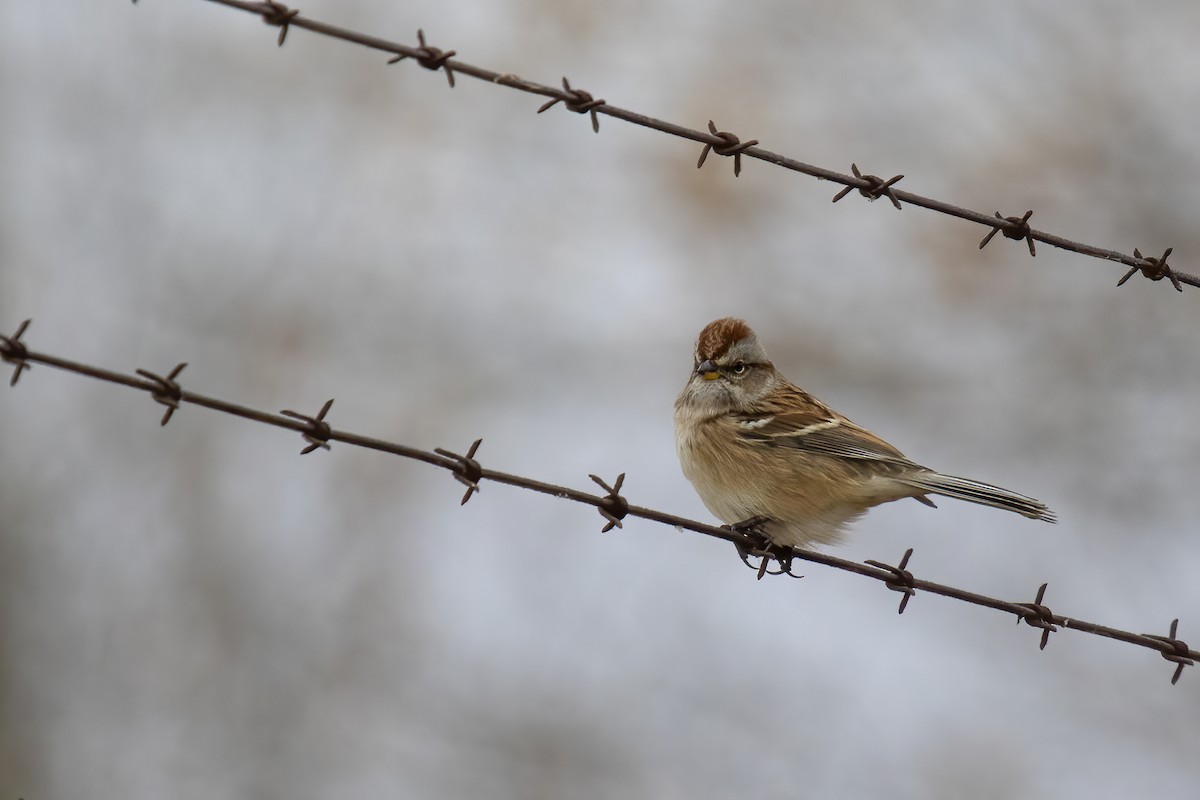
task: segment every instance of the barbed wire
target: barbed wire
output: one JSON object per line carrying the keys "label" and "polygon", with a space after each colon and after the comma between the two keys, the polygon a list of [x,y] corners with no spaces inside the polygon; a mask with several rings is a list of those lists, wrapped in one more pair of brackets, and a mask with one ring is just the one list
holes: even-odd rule
{"label": "barbed wire", "polygon": [[[1040,648],[1045,649],[1052,631],[1071,629],[1151,649],[1176,666],[1170,683],[1177,683],[1185,666],[1193,665],[1200,655],[1177,637],[1178,619],[1171,621],[1168,635],[1141,634],[1053,613],[1044,602],[1048,584],[1042,583],[1032,602],[1009,601],[915,577],[908,565],[914,549],[908,549],[896,566],[875,559],[861,563],[810,550],[764,545],[751,524],[719,527],[650,508],[630,504],[622,492],[626,475],[620,474],[611,485],[594,473],[588,477],[606,493],[599,495],[483,467],[477,457],[482,440],[477,438],[463,455],[448,449],[425,450],[333,428],[326,418],[334,402],[330,398],[314,416],[291,410],[271,413],[183,389],[178,380],[187,363],[179,363],[166,375],[138,368],[133,376],[31,350],[23,340],[31,321],[25,319],[11,336],[0,335],[0,360],[14,366],[9,385],[15,387],[23,373],[36,363],[148,393],[154,401],[166,407],[159,424],[164,427],[184,404],[197,405],[237,417],[298,432],[305,443],[302,455],[321,449],[329,450],[332,441],[396,455],[448,470],[466,489],[459,504],[466,504],[487,480],[595,507],[605,521],[602,532],[621,527],[627,517],[641,518],[735,543],[743,561],[757,571],[759,580],[768,574],[801,577],[792,571],[795,560],[815,563],[870,578],[901,594],[898,613],[903,613],[916,592],[926,592],[1015,615],[1017,620],[1041,631]],[[761,558],[757,567],[750,558]]]}
{"label": "barbed wire", "polygon": [[1180,293],[1184,284],[1200,288],[1200,278],[1167,264],[1174,248],[1166,248],[1161,257],[1145,256],[1136,247],[1132,255],[1068,239],[1030,226],[1032,209],[1019,216],[1004,216],[998,211],[991,215],[900,189],[894,185],[906,176],[899,174],[887,179],[861,172],[856,163],[851,165],[851,175],[809,164],[758,146],[760,140],[743,141],[732,132],[720,130],[710,119],[707,132],[665,121],[610,104],[581,89],[574,88],[564,76],[561,88],[530,81],[510,73],[501,73],[453,58],[458,52],[428,45],[423,30],[417,31],[417,47],[353,31],[303,16],[299,11],[277,2],[248,2],[244,0],[206,0],[210,2],[259,15],[266,24],[278,28],[277,45],[283,46],[292,27],[392,54],[388,65],[410,59],[428,70],[444,72],[452,89],[458,74],[551,99],[536,110],[540,114],[560,102],[571,112],[589,115],[594,132],[599,132],[599,114],[702,144],[697,166],[701,168],[710,153],[732,158],[735,176],[740,175],[743,156],[845,186],[833,199],[835,203],[854,190],[871,201],[885,196],[898,211],[905,203],[990,228],[978,245],[981,250],[999,233],[1010,239],[1026,242],[1031,256],[1036,256],[1035,242],[1107,261],[1119,262],[1129,268],[1116,284],[1121,287],[1137,272],[1151,281],[1167,280]]}

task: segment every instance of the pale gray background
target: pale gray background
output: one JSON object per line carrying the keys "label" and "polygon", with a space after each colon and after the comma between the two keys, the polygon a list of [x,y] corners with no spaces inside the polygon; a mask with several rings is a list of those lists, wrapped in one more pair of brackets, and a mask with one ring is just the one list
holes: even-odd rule
{"label": "pale gray background", "polygon": [[[839,555],[894,560],[911,545],[918,575],[1023,601],[1046,579],[1054,610],[1134,630],[1200,636],[1197,404],[1200,295],[1137,279],[1117,291],[1118,266],[1000,239],[980,254],[981,229],[919,210],[831,197],[838,188],[750,161],[737,181],[722,158],[695,170],[699,147],[606,119],[599,134],[562,108],[536,117],[539,99],[464,78],[450,91],[443,76],[295,29],[283,50],[256,17],[195,0],[91,3],[9,0],[0,10],[0,329],[33,317],[29,346],[126,371],[190,362],[184,386],[267,409],[316,409],[332,395],[334,425],[423,447],[463,448],[482,435],[484,464],[590,489],[586,473],[626,473],[630,501],[708,519],[674,462],[670,411],[700,326],[726,313],[748,317],[785,373],[923,462],[1042,497],[1060,513],[1057,528],[947,500],[938,512],[905,502],[870,513]],[[160,431],[160,407],[130,391],[37,367],[0,399],[0,798],[489,797],[1118,797],[1192,791],[1200,779],[1197,670],[1169,686],[1171,667],[1152,652],[1064,631],[1039,653],[1036,632],[1000,614],[921,594],[898,619],[895,595],[864,579],[810,566],[805,580],[754,580],[726,544],[637,520],[603,536],[594,510],[493,484],[460,509],[461,488],[442,471],[346,446],[299,459],[299,436],[188,407]],[[1122,250],[1175,248],[1180,266],[1200,265],[1200,62],[1196,3],[845,3],[309,1],[306,14],[409,42],[422,26],[432,42],[483,65],[553,84],[562,75],[612,102],[700,128],[708,120],[814,164],[907,175],[904,186],[990,212],[1035,209],[1038,226]]]}

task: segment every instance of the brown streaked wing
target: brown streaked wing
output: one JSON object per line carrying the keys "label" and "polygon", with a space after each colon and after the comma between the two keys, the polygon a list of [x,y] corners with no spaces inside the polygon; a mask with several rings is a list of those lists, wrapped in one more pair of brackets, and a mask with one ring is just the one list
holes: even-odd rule
{"label": "brown streaked wing", "polygon": [[802,391],[796,389],[778,404],[770,404],[781,409],[773,414],[770,409],[764,409],[765,413],[737,415],[738,431],[743,438],[765,442],[775,446],[789,447],[842,458],[887,462],[899,466],[919,466],[909,460],[895,447],[835,412]]}

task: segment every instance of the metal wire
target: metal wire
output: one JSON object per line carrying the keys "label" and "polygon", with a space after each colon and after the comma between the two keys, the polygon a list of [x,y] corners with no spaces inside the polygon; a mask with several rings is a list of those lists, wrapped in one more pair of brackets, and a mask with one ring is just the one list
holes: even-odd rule
{"label": "metal wire", "polygon": [[[26,319],[11,336],[0,335],[0,359],[15,367],[10,383],[12,387],[33,364],[47,365],[80,375],[146,392],[158,403],[168,407],[159,424],[165,425],[182,405],[191,404],[300,433],[306,444],[301,454],[329,448],[332,441],[401,456],[448,470],[467,489],[460,502],[467,503],[485,480],[509,485],[596,507],[605,521],[603,532],[621,526],[626,517],[638,517],[735,543],[747,564],[756,569],[760,579],[766,574],[794,574],[791,566],[796,560],[819,564],[871,578],[902,595],[898,610],[901,614],[918,591],[936,594],[1010,614],[1041,631],[1040,648],[1046,647],[1050,634],[1064,627],[1154,650],[1175,666],[1171,684],[1177,683],[1184,667],[1195,663],[1200,654],[1177,638],[1178,618],[1170,624],[1168,635],[1140,634],[1053,613],[1043,602],[1048,586],[1042,583],[1032,603],[1004,600],[915,577],[907,567],[913,552],[910,548],[896,566],[875,560],[859,563],[818,552],[767,545],[755,534],[753,523],[721,528],[650,508],[632,505],[621,494],[625,475],[620,475],[611,486],[595,475],[588,476],[607,493],[601,496],[483,467],[476,458],[482,440],[475,440],[464,456],[447,449],[425,450],[333,428],[325,419],[333,404],[332,398],[313,416],[288,410],[273,414],[183,389],[177,379],[186,365],[178,364],[166,377],[140,368],[133,376],[30,350],[22,339],[31,322]],[[778,570],[766,569],[772,560],[778,564]],[[749,558],[762,558],[759,565],[750,564]]]}
{"label": "metal wire", "polygon": [[698,167],[703,165],[710,152],[733,158],[735,176],[741,173],[743,156],[845,186],[832,200],[838,201],[853,190],[872,200],[885,196],[898,211],[905,203],[981,225],[989,229],[978,245],[982,250],[998,232],[1015,241],[1026,241],[1031,256],[1036,256],[1035,242],[1104,260],[1116,262],[1129,267],[1117,284],[1121,286],[1137,273],[1152,281],[1167,279],[1178,292],[1184,284],[1200,288],[1200,277],[1179,271],[1167,263],[1173,248],[1166,248],[1161,257],[1144,257],[1137,248],[1132,255],[1076,241],[1045,231],[1034,229],[1028,223],[1034,211],[1028,210],[1021,216],[1004,216],[998,211],[991,215],[894,187],[903,174],[887,179],[864,173],[853,163],[850,175],[806,163],[758,146],[758,140],[742,141],[734,133],[719,130],[710,119],[707,132],[693,129],[616,106],[572,86],[564,76],[561,88],[533,82],[508,73],[501,73],[452,58],[457,52],[427,45],[423,30],[419,30],[417,47],[357,32],[305,17],[298,11],[278,2],[246,2],[242,0],[207,0],[214,3],[256,14],[268,25],[279,28],[277,44],[282,47],[292,27],[392,54],[389,65],[408,59],[429,70],[444,72],[452,89],[458,74],[551,99],[536,110],[541,114],[560,101],[571,112],[590,115],[593,130],[599,132],[599,114],[702,144]]}

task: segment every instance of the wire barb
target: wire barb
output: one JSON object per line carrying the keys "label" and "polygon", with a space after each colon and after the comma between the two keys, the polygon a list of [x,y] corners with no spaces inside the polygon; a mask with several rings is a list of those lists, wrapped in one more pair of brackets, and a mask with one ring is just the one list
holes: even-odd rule
{"label": "wire barb", "polygon": [[1040,628],[1042,632],[1039,649],[1045,649],[1050,633],[1058,630],[1054,616],[1050,609],[1042,603],[1048,584],[1044,583],[1039,587],[1034,603],[1022,603],[1014,604],[1024,610],[1018,615],[1018,625],[1022,620],[1031,627]]}
{"label": "wire barb", "polygon": [[983,249],[998,232],[1002,232],[1005,237],[1018,241],[1023,239],[1027,241],[1028,246],[1031,257],[1036,257],[1036,249],[1031,227],[1028,222],[1034,211],[1029,209],[1022,217],[1009,216],[1004,218],[999,212],[995,212],[995,218],[1000,221],[980,242],[979,249]]}
{"label": "wire barb", "polygon": [[599,124],[596,108],[607,103],[602,99],[596,99],[587,91],[580,89],[572,89],[567,78],[563,76],[562,81],[564,96],[553,98],[539,107],[536,113],[540,114],[562,101],[567,109],[576,113],[582,114],[586,113],[590,115],[593,131],[598,134]]}
{"label": "wire barb", "polygon": [[[422,67],[433,71],[444,70],[450,87],[455,88],[454,73],[448,61],[457,54],[454,50],[444,51],[426,44],[425,36],[422,29],[418,29],[417,36],[420,45],[412,56]],[[409,53],[398,53],[386,63],[395,64],[409,57]]]}
{"label": "wire barb", "polygon": [[914,552],[913,548],[908,547],[897,567],[880,561],[868,560],[865,563],[890,573],[892,577],[884,581],[884,585],[890,590],[899,592],[903,595],[898,608],[898,614],[903,614],[910,598],[916,593],[913,574],[906,568],[910,558]]}
{"label": "wire barb", "polygon": [[1185,666],[1194,666],[1195,660],[1189,656],[1189,649],[1186,643],[1176,637],[1179,620],[1177,618],[1172,621],[1169,631],[1169,636],[1165,637],[1151,634],[1144,634],[1149,638],[1160,642],[1162,646],[1160,653],[1164,659],[1177,665],[1171,680],[1172,686],[1177,683]]}
{"label": "wire barb", "polygon": [[21,338],[31,324],[31,319],[25,319],[11,336],[0,335],[0,360],[14,365],[14,371],[10,380],[10,387],[15,387],[23,371],[32,369],[27,359],[28,351]]}
{"label": "wire barb", "polygon": [[465,456],[460,455],[441,448],[435,448],[434,452],[457,463],[452,468],[456,480],[467,487],[465,492],[460,502],[460,506],[465,505],[475,492],[480,490],[479,483],[483,475],[481,466],[474,457],[483,439],[479,438],[473,442]]}
{"label": "wire barb", "polygon": [[165,426],[179,407],[182,400],[182,390],[176,379],[186,366],[187,362],[180,362],[165,378],[155,373],[140,368],[135,370],[136,374],[154,383],[155,387],[150,390],[152,399],[166,407],[160,422],[160,426]]}
{"label": "wire barb", "polygon": [[902,206],[896,194],[891,187],[905,176],[901,173],[885,181],[877,175],[866,175],[862,174],[856,164],[852,164],[852,172],[854,177],[866,185],[849,184],[833,197],[831,202],[836,203],[849,194],[856,187],[860,194],[872,202],[882,196],[886,196],[897,210],[901,210]]}
{"label": "wire barb", "polygon": [[265,25],[279,27],[280,31],[277,40],[277,46],[282,47],[286,39],[290,24],[301,12],[296,9],[290,9],[284,4],[268,0],[262,3],[263,8],[260,14]]}
{"label": "wire barb", "polygon": [[303,455],[309,454],[319,448],[328,451],[332,448],[329,443],[333,431],[324,418],[334,403],[334,398],[330,398],[322,407],[316,416],[308,416],[292,410],[282,410],[280,414],[306,423],[306,428],[301,431],[302,438],[309,444],[299,453]]}
{"label": "wire barb", "polygon": [[625,473],[621,473],[617,478],[613,486],[609,486],[606,482],[594,474],[589,474],[589,478],[607,492],[601,504],[597,506],[598,513],[608,521],[601,532],[605,533],[614,528],[624,528],[621,521],[628,513],[630,504],[619,494],[625,478]]}
{"label": "wire barb", "polygon": [[1118,288],[1127,282],[1129,278],[1139,271],[1147,278],[1153,281],[1161,281],[1164,277],[1169,278],[1176,291],[1183,292],[1178,276],[1166,262],[1174,248],[1167,248],[1161,258],[1144,257],[1136,247],[1134,253],[1135,258],[1143,260],[1143,264],[1132,267],[1117,283]]}
{"label": "wire barb", "polygon": [[735,177],[740,176],[741,168],[741,154],[748,149],[759,144],[759,140],[755,139],[743,143],[736,135],[730,132],[718,130],[713,120],[708,120],[708,129],[711,134],[721,140],[721,143],[706,142],[697,163],[697,168],[702,167],[705,162],[710,151],[722,156],[732,156],[734,160],[734,171]]}

